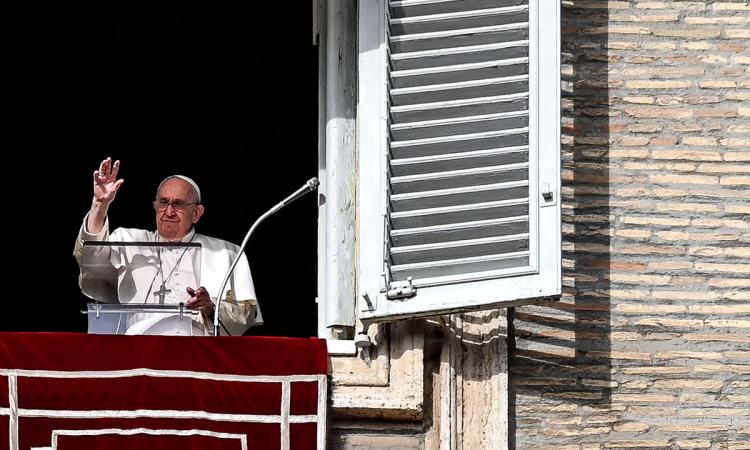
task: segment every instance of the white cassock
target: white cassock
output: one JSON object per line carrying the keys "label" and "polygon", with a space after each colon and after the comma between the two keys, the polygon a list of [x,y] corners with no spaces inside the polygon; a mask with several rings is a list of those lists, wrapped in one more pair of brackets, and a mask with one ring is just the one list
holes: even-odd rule
{"label": "white cassock", "polygon": [[[204,285],[215,305],[221,284],[239,250],[238,246],[223,240],[199,234],[192,229],[181,241],[200,244],[200,252],[193,247],[163,247],[123,246],[111,248],[103,247],[95,252],[86,249],[86,259],[90,259],[84,264],[84,241],[167,242],[155,231],[127,228],[117,228],[110,235],[108,219],[99,234],[91,234],[86,230],[87,216],[80,230],[74,249],[74,255],[81,269],[79,284],[83,293],[89,297],[107,303],[136,304],[177,304],[186,302],[191,296],[186,292],[188,287],[195,289]],[[258,306],[251,273],[246,256],[242,254],[224,291],[220,311],[220,319],[231,335],[241,335],[252,326],[264,323]],[[127,319],[126,334],[211,334],[213,329],[213,318],[202,315],[193,316],[192,329],[187,332],[178,328],[162,314],[142,314],[133,314]],[[98,258],[97,264],[91,264],[91,257]]]}

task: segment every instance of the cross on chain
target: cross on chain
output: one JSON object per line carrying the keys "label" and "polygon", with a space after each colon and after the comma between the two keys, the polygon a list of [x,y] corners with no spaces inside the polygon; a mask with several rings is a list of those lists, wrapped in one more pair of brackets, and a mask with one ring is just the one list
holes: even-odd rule
{"label": "cross on chain", "polygon": [[153,297],[158,297],[159,304],[164,304],[166,295],[172,292],[172,290],[166,288],[166,283],[168,282],[180,265],[182,260],[189,248],[186,247],[180,255],[176,263],[169,273],[165,279],[164,274],[162,267],[161,250],[159,248],[159,265],[157,273],[157,276],[160,272],[162,276],[162,282],[159,290],[153,293]]}
{"label": "cross on chain", "polygon": [[166,294],[171,293],[171,289],[167,289],[164,283],[163,282],[159,290],[153,293],[153,296],[156,297],[158,296],[159,302],[159,304],[164,304]]}

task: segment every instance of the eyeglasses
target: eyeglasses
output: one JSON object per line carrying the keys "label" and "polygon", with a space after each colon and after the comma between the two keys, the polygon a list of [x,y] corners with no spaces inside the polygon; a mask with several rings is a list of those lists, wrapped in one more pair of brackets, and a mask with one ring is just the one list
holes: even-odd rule
{"label": "eyeglasses", "polygon": [[175,211],[182,212],[186,210],[188,206],[198,204],[198,202],[187,202],[183,200],[178,200],[170,201],[166,199],[160,199],[153,202],[154,208],[161,211],[165,210],[171,205]]}

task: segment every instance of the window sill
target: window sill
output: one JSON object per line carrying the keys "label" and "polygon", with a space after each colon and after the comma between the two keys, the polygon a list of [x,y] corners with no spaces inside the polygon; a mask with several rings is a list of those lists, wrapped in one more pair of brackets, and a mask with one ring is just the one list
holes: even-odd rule
{"label": "window sill", "polygon": [[336,414],[348,417],[371,417],[414,420],[421,418],[423,413],[424,385],[423,349],[424,333],[422,321],[401,321],[385,326],[372,327],[370,334],[374,344],[369,348],[371,360],[364,359],[361,354],[357,356],[354,341],[336,340],[326,341],[334,351],[348,351],[348,354],[331,354],[329,359],[331,382],[330,404]]}
{"label": "window sill", "polygon": [[357,354],[357,349],[354,340],[332,340],[330,339],[326,341],[329,356],[353,356]]}

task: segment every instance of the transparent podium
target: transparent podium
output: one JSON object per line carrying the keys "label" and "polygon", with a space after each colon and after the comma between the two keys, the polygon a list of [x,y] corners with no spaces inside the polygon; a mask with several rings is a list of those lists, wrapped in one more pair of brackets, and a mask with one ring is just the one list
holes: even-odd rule
{"label": "transparent podium", "polygon": [[87,241],[83,245],[79,283],[86,302],[86,310],[82,312],[88,316],[88,332],[98,334],[179,335],[205,335],[199,311],[188,309],[185,304],[190,297],[186,289],[200,287],[201,247],[200,243],[142,242]]}

